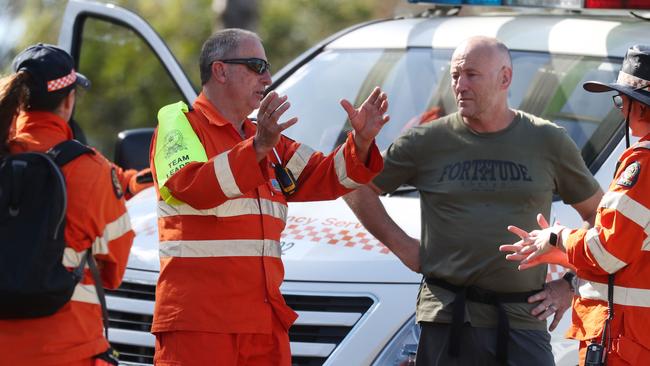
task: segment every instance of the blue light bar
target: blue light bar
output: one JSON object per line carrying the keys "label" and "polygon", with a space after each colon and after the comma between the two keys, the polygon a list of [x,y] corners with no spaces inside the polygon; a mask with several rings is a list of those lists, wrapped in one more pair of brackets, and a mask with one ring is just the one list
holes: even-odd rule
{"label": "blue light bar", "polygon": [[440,0],[436,1],[416,0],[408,0],[409,3],[429,3],[448,4],[458,4],[458,5],[462,4],[462,0]]}
{"label": "blue light bar", "polygon": [[445,4],[460,5],[464,4],[469,5],[502,5],[502,0],[408,0],[408,2],[413,3],[420,3],[441,4]]}
{"label": "blue light bar", "polygon": [[499,0],[466,0],[462,3],[466,4],[477,5],[501,5],[503,1]]}

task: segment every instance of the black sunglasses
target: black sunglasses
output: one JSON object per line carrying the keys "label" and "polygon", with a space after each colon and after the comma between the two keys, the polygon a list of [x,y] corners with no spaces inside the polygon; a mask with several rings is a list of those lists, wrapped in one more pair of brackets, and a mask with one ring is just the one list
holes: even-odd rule
{"label": "black sunglasses", "polygon": [[251,70],[259,74],[262,74],[267,71],[270,71],[270,64],[266,61],[262,59],[256,58],[235,58],[233,59],[228,59],[216,60],[229,64],[242,64],[247,66]]}
{"label": "black sunglasses", "polygon": [[613,102],[616,108],[617,108],[620,110],[622,110],[623,106],[623,99],[621,95],[619,94],[615,94],[617,95],[612,96]]}

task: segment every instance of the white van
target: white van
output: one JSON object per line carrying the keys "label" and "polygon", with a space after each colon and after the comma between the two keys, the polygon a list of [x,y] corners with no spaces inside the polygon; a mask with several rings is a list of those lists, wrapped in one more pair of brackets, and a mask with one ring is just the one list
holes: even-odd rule
{"label": "white van", "polygon": [[[585,80],[614,81],[627,47],[637,43],[650,43],[650,24],[624,11],[534,8],[466,7],[433,4],[422,7],[423,15],[369,22],[341,31],[307,51],[274,75],[272,89],[289,96],[292,106],[287,115],[300,117],[299,123],[287,131],[288,136],[327,153],[342,141],[348,128],[345,114],[338,104],[340,97],[359,102],[377,84],[389,95],[391,121],[376,139],[380,149],[385,149],[401,132],[421,122],[424,114],[446,115],[456,110],[449,79],[449,61],[453,49],[462,40],[476,34],[498,37],[513,51],[514,79],[510,92],[509,105],[554,121],[565,128],[581,149],[584,160],[605,189],[613,174],[615,161],[624,149],[622,119],[608,95],[586,94],[581,86]],[[290,204],[288,222],[281,241],[286,275],[282,290],[288,304],[300,314],[290,332],[293,366],[403,365],[416,348],[419,330],[414,321],[415,298],[422,277],[406,269],[383,245],[367,233],[341,199],[328,202]],[[71,0],[65,12],[58,43],[78,61],[78,70],[95,82],[95,87],[78,106],[77,115],[92,115],[102,109],[102,101],[119,98],[123,108],[112,111],[115,120],[96,120],[91,123],[110,125],[128,116],[130,126],[155,126],[155,113],[161,105],[135,105],[119,90],[123,78],[140,78],[144,95],[170,89],[175,99],[191,103],[198,94],[167,46],[144,20],[129,11],[113,5]],[[132,199],[128,204],[136,236],[122,287],[109,293],[110,338],[125,364],[152,364],[155,338],[149,333],[155,297],[154,290],[159,270],[155,194],[151,188]],[[393,219],[415,238],[420,234],[419,201],[415,190],[404,187],[382,199]],[[121,133],[115,157],[121,165],[137,167],[147,166],[151,127]],[[563,338],[570,316],[566,314],[558,330],[552,333],[553,351],[558,365],[577,364],[577,343]],[[552,218],[570,226],[580,226],[579,216],[559,201],[553,204]],[[139,50],[137,60],[110,59],[128,47]],[[562,270],[551,265],[549,279],[559,278]],[[572,0],[545,1],[570,4]],[[203,42],[189,37],[185,42]],[[96,57],[102,51],[107,57]]]}

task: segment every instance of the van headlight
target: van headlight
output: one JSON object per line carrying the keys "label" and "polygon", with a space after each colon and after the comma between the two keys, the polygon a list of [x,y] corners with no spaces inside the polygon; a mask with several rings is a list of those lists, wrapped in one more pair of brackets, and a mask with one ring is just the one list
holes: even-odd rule
{"label": "van headlight", "polygon": [[402,366],[415,364],[415,356],[421,331],[419,326],[415,321],[415,315],[413,315],[401,328],[387,344],[379,356],[371,366]]}

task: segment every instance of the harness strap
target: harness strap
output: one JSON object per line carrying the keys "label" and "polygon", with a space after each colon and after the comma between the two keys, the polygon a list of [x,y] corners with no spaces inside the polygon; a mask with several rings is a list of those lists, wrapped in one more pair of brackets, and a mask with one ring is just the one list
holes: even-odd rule
{"label": "harness strap", "polygon": [[444,280],[437,278],[426,277],[425,281],[427,284],[439,287],[455,293],[456,296],[452,305],[452,323],[450,329],[450,342],[448,354],[453,357],[458,357],[460,354],[460,343],[462,332],[462,327],[465,321],[465,301],[471,301],[496,306],[498,315],[497,324],[497,334],[496,357],[499,363],[506,365],[508,358],[509,324],[509,320],[506,312],[502,305],[504,303],[527,303],[529,297],[543,290],[539,289],[534,291],[505,293],[490,291],[474,286],[459,286],[451,284]]}
{"label": "harness strap", "polygon": [[92,154],[96,154],[92,149],[76,140],[66,140],[56,145],[47,151],[47,154],[54,160],[57,165],[62,166],[73,160],[79,156],[87,153]]}

